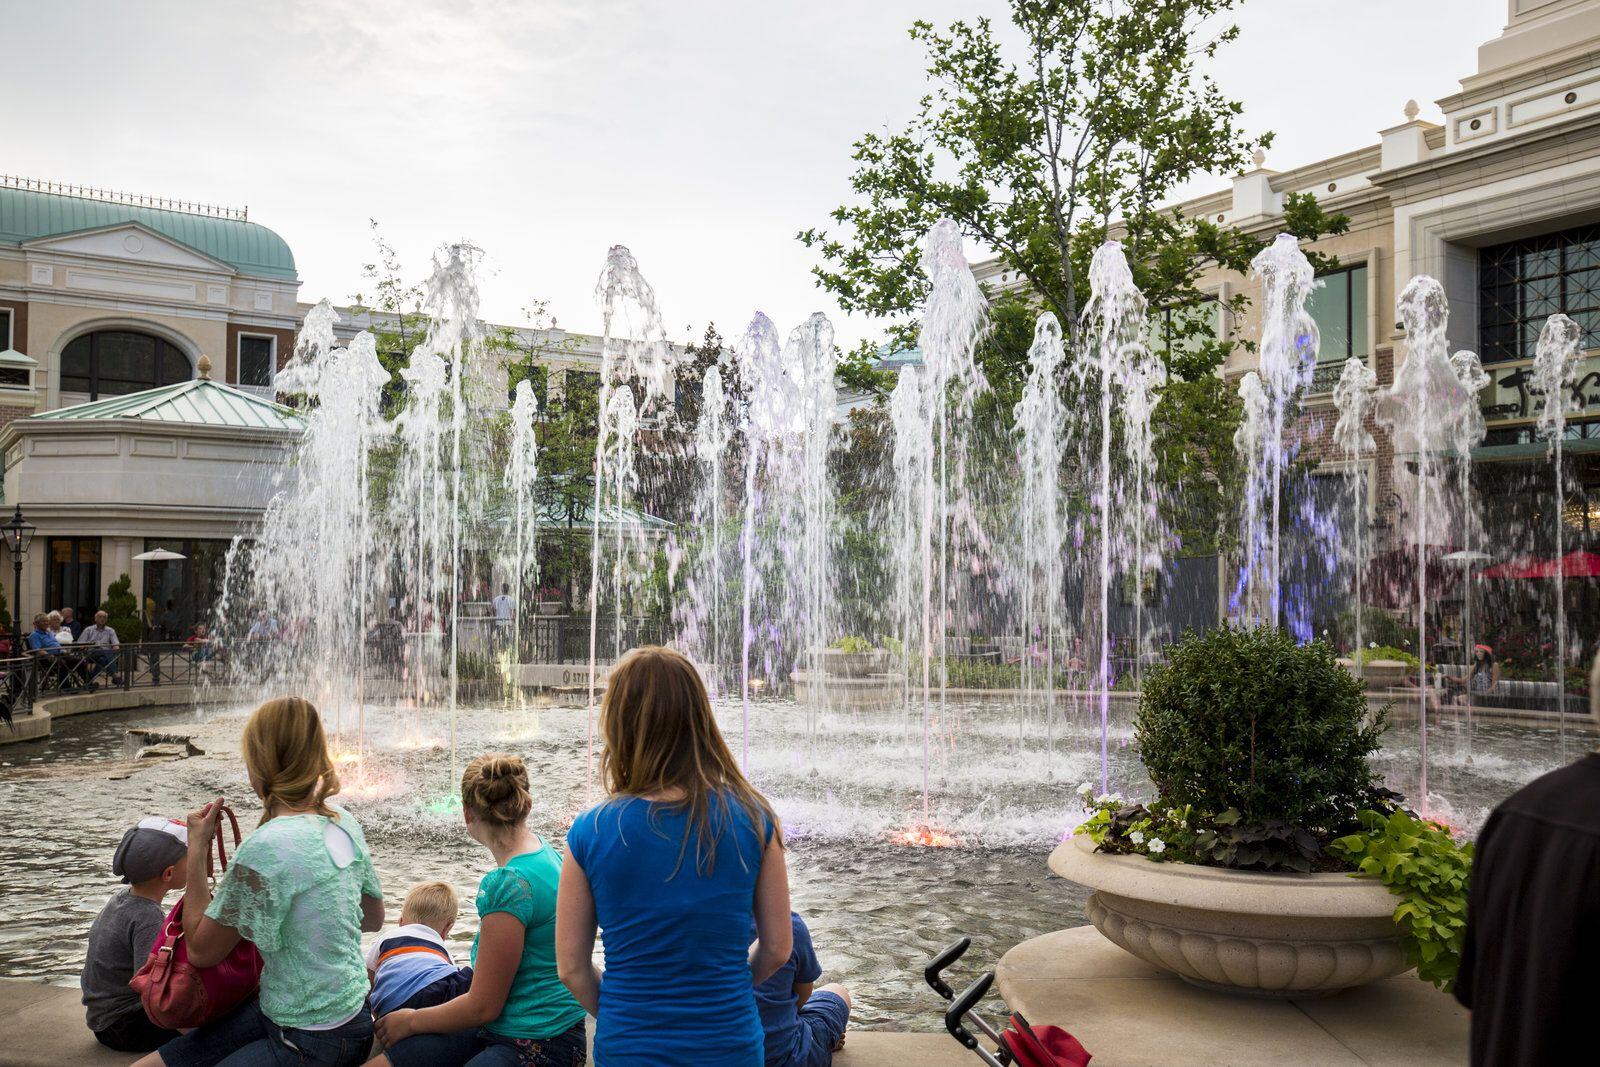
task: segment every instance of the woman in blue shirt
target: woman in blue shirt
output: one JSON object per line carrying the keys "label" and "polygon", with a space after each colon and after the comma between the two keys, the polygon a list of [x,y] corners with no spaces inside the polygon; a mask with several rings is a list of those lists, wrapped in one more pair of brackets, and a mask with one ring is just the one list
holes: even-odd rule
{"label": "woman in blue shirt", "polygon": [[[602,776],[611,798],[579,816],[567,834],[568,858],[562,869],[557,903],[556,952],[560,978],[597,1021],[594,1051],[599,1067],[655,1067],[667,1063],[692,1063],[700,1067],[759,1067],[764,1061],[764,1036],[753,989],[787,961],[792,947],[788,883],[781,833],[772,807],[744,778],[716,725],[704,684],[688,659],[665,648],[641,648],[622,658],[609,677],[602,712]],[[597,926],[603,933],[606,967],[603,976],[592,961]],[[753,917],[758,937],[753,947],[748,936]]]}

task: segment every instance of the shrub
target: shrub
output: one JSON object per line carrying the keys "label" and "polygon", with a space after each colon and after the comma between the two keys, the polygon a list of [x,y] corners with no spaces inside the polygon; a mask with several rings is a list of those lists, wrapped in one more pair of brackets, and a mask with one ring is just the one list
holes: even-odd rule
{"label": "shrub", "polygon": [[1376,660],[1384,660],[1397,661],[1411,667],[1417,667],[1421,664],[1419,658],[1415,655],[1402,649],[1392,646],[1378,646],[1365,648],[1358,650],[1354,657],[1356,662],[1362,666]]}
{"label": "shrub", "polygon": [[1278,822],[1321,838],[1353,827],[1359,810],[1382,805],[1383,792],[1367,758],[1379,747],[1384,715],[1372,721],[1362,684],[1336,662],[1332,647],[1319,641],[1301,647],[1286,633],[1273,627],[1239,631],[1227,627],[1188,635],[1170,650],[1167,662],[1147,674],[1134,729],[1144,764],[1164,806],[1186,805],[1202,813],[1238,812],[1240,823],[1255,828]]}
{"label": "shrub", "polygon": [[1360,816],[1362,831],[1330,842],[1328,852],[1357,864],[1357,875],[1382,881],[1400,901],[1393,915],[1408,962],[1417,968],[1418,977],[1449,992],[1455,980],[1464,943],[1467,912],[1467,891],[1474,845],[1458,845],[1445,827],[1398,810],[1387,813],[1364,811]]}
{"label": "shrub", "polygon": [[848,635],[838,638],[830,648],[849,654],[860,654],[874,651],[875,647],[872,641],[864,636],[854,635]]}
{"label": "shrub", "polygon": [[107,588],[107,598],[99,607],[109,615],[108,625],[117,633],[119,641],[126,643],[137,642],[143,638],[143,625],[139,617],[138,601],[131,591],[131,580],[128,574],[123,574]]}

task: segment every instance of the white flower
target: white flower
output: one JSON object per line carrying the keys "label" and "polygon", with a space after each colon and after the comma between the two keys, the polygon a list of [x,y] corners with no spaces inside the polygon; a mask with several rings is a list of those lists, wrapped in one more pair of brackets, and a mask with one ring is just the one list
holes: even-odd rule
{"label": "white flower", "polygon": [[1136,845],[1142,845],[1145,841],[1145,834],[1141,831],[1134,830],[1129,834],[1129,838],[1132,843]]}
{"label": "white flower", "polygon": [[1148,851],[1152,853],[1159,854],[1165,851],[1166,846],[1164,842],[1158,838],[1152,838],[1148,845]]}
{"label": "white flower", "polygon": [[1095,798],[1095,804],[1098,806],[1105,806],[1115,803],[1117,798],[1110,794],[1102,794]]}
{"label": "white flower", "polygon": [[1370,641],[1369,644],[1369,648],[1375,649],[1379,646],[1376,641]]}
{"label": "white flower", "polygon": [[1093,792],[1090,782],[1083,782],[1076,790],[1077,794],[1087,799]]}

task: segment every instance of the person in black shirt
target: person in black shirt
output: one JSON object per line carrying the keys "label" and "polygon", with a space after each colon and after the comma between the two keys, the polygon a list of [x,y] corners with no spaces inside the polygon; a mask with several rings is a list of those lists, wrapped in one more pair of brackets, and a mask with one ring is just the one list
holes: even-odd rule
{"label": "person in black shirt", "polygon": [[[1600,1000],[1600,753],[1590,753],[1572,764],[1539,777],[1494,809],[1478,837],[1470,881],[1465,942],[1454,992],[1457,1000],[1471,1011],[1471,1062],[1475,1067],[1595,1063],[1597,1056],[1591,1011]],[[1600,722],[1600,659],[1598,655],[1591,676],[1591,712]]]}

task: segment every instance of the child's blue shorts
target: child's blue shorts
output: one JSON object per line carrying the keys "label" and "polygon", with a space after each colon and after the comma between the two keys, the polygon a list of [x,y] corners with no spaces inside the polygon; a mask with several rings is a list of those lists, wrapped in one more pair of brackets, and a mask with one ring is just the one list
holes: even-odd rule
{"label": "child's blue shorts", "polygon": [[784,1067],[831,1067],[833,1050],[848,1026],[849,1008],[842,997],[830,991],[821,990],[812,993],[798,1011],[802,1037],[798,1050]]}

